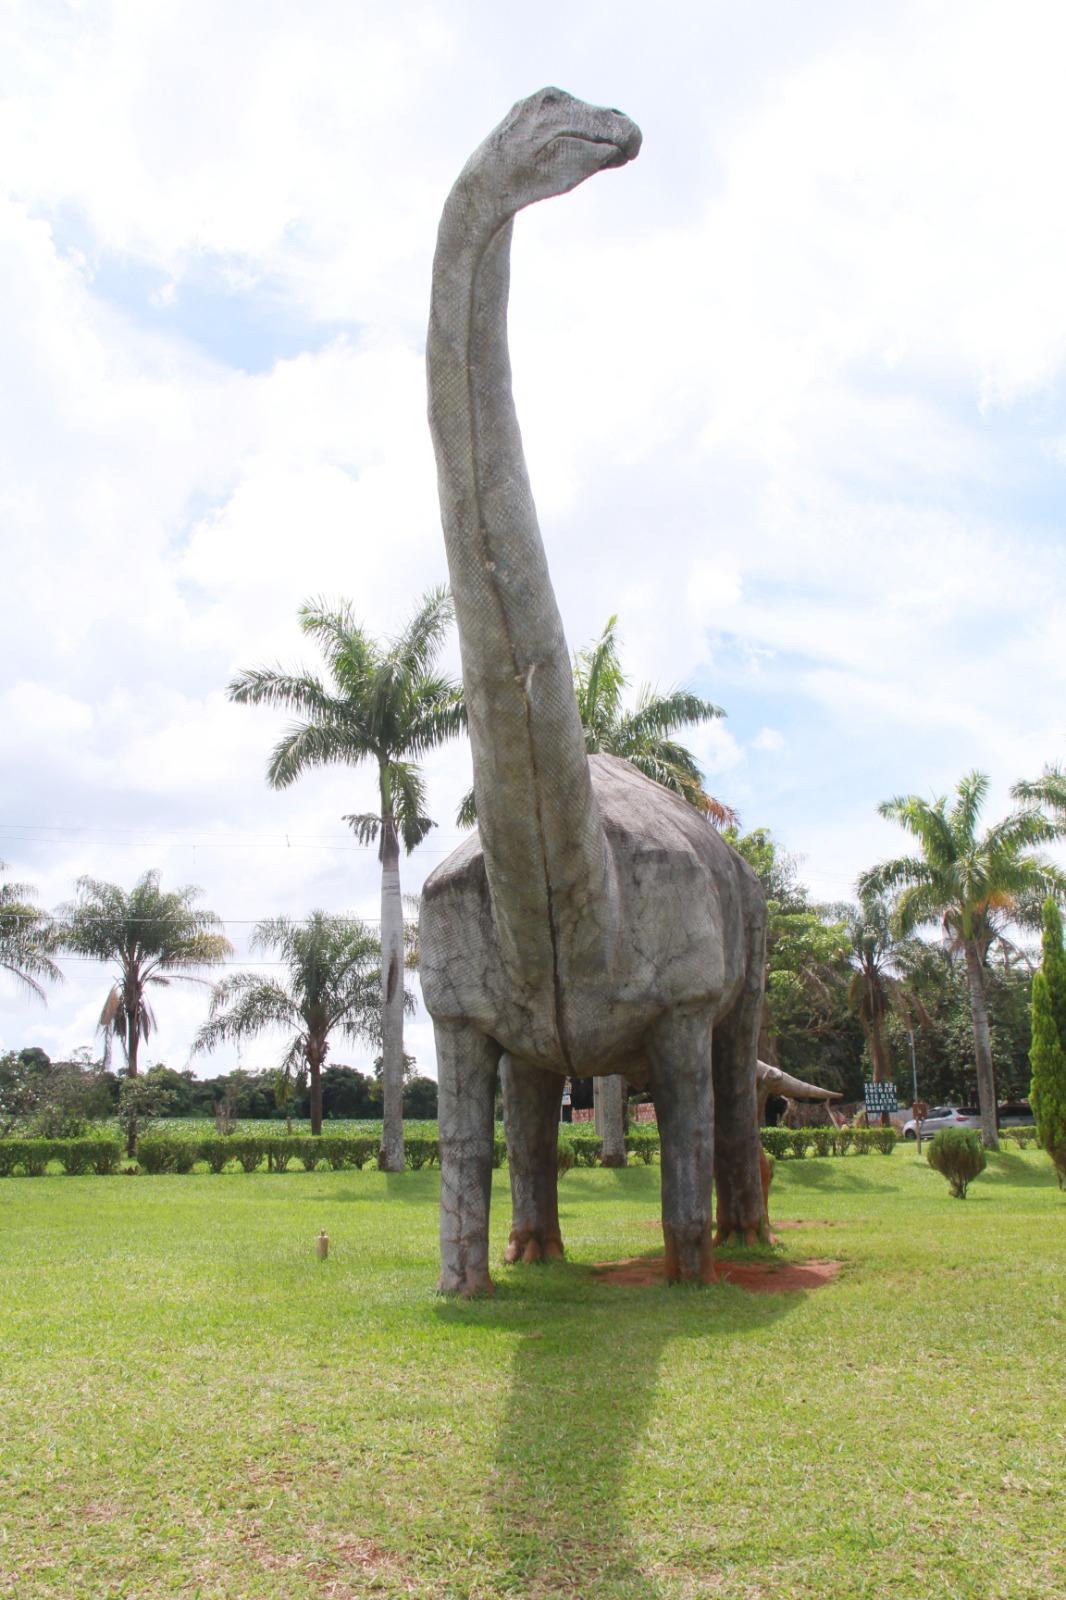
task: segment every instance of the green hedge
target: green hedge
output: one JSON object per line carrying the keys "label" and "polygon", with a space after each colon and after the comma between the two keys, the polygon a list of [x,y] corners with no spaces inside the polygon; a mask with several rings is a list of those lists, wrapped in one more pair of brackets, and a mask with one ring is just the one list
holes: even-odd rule
{"label": "green hedge", "polygon": [[[249,1173],[262,1169],[280,1173],[298,1165],[308,1172],[323,1164],[333,1171],[361,1169],[377,1160],[378,1138],[368,1135],[279,1136],[211,1135],[201,1139],[153,1133],[140,1139],[137,1159],[141,1171],[151,1174],[184,1174],[200,1163],[216,1174],[235,1167]],[[0,1139],[0,1177],[20,1172],[31,1177],[45,1173],[50,1162],[58,1162],[68,1174],[113,1173],[121,1169],[122,1147],[112,1138],[56,1140]],[[852,1129],[814,1127],[805,1129],[770,1128],[761,1130],[762,1146],[773,1160],[876,1152],[890,1154],[898,1138],[894,1128]],[[602,1140],[593,1133],[572,1132],[567,1128],[559,1130],[559,1171],[599,1165],[602,1157]],[[428,1135],[409,1135],[405,1141],[406,1165],[413,1171],[439,1164],[439,1139]],[[641,1162],[651,1165],[661,1151],[658,1131],[641,1126],[626,1136],[626,1152]],[[1020,1145],[1032,1142],[1033,1129],[1004,1129],[1004,1137]],[[506,1141],[498,1134],[494,1137],[493,1164],[498,1168],[506,1160]]]}
{"label": "green hedge", "polygon": [[46,1172],[50,1162],[58,1162],[69,1175],[106,1175],[118,1171],[123,1152],[117,1140],[88,1138],[54,1140],[10,1138],[0,1140],[0,1176],[10,1176],[19,1168],[25,1176],[41,1176]]}

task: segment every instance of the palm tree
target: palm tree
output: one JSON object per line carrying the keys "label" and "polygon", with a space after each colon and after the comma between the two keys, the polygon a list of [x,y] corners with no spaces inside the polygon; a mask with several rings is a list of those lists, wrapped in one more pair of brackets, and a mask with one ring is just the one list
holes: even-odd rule
{"label": "palm tree", "polygon": [[684,689],[674,689],[663,695],[648,685],[641,687],[635,709],[627,712],[622,709],[623,690],[629,685],[618,656],[617,616],[611,616],[599,639],[590,647],[578,652],[574,664],[575,687],[588,753],[606,753],[628,760],[649,778],[677,794],[719,826],[736,825],[738,818],[733,810],[703,791],[701,770],[689,750],[668,736],[685,726],[713,721],[725,715],[721,708]]}
{"label": "palm tree", "polygon": [[940,922],[948,941],[964,955],[969,990],[983,1142],[987,1148],[998,1149],[995,1081],[984,976],[985,961],[991,944],[1004,938],[1007,923],[1038,920],[1043,899],[1052,890],[1061,893],[1066,883],[1063,873],[1034,848],[1057,837],[1060,830],[1032,806],[1014,812],[979,836],[977,823],[990,786],[988,776],[974,770],[959,780],[953,805],[943,796],[931,802],[917,795],[900,796],[879,805],[879,814],[898,823],[919,843],[920,855],[890,860],[864,874],[858,884],[860,896],[897,891],[895,927],[903,936],[921,926]]}
{"label": "palm tree", "polygon": [[1035,803],[1049,810],[1056,819],[1061,831],[1066,831],[1066,769],[1060,764],[1048,764],[1039,779],[1016,783],[1011,790],[1012,798],[1031,804]]}
{"label": "palm tree", "polygon": [[257,924],[251,940],[252,950],[275,953],[287,970],[283,981],[252,972],[237,972],[214,986],[209,1017],[196,1037],[192,1052],[209,1051],[221,1043],[255,1036],[270,1028],[282,1028],[291,1033],[280,1068],[287,1084],[306,1070],[309,1080],[312,1136],[322,1134],[322,1070],[332,1033],[377,1042],[380,1037],[381,943],[362,921],[314,911],[303,923],[281,916]]}
{"label": "palm tree", "polygon": [[417,759],[466,727],[462,687],[432,670],[452,618],[452,601],[444,588],[428,592],[400,636],[385,646],[373,640],[356,623],[348,605],[332,610],[320,602],[309,602],[299,611],[302,630],[320,643],[332,681],[329,689],[313,674],[265,669],[240,673],[227,688],[230,698],[239,703],[282,706],[303,716],[278,742],[268,764],[268,782],[276,788],[286,787],[309,768],[332,763],[358,764],[369,759],[377,764],[380,812],[346,816],[361,843],[377,841],[381,872],[381,1024],[383,1059],[383,1125],[379,1165],[392,1172],[404,1166],[402,1105],[404,988],[402,979],[404,960],[403,914],[399,872],[400,843],[409,854],[435,825],[425,813],[425,790]]}
{"label": "palm tree", "polygon": [[[30,903],[36,891],[26,883],[8,882],[0,884],[0,970],[9,974],[35,997],[45,999],[44,982],[61,982],[62,974],[49,955],[55,944],[52,920]],[[0,860],[0,872],[7,864]]]}
{"label": "palm tree", "polygon": [[[633,763],[644,775],[685,799],[717,827],[736,825],[739,819],[733,810],[704,791],[699,766],[689,750],[668,736],[685,726],[714,720],[724,715],[721,708],[681,688],[662,694],[646,685],[640,690],[636,707],[630,711],[623,710],[623,693],[629,683],[618,656],[617,616],[611,616],[598,641],[577,653],[573,661],[574,683],[588,753],[612,754]],[[473,790],[462,801],[457,819],[459,827],[471,827],[477,822]]]}
{"label": "palm tree", "polygon": [[[202,891],[191,885],[166,893],[161,890],[158,871],[149,870],[127,894],[120,886],[86,877],[77,879],[78,899],[62,908],[58,939],[64,949],[104,962],[115,962],[119,970],[100,1013],[99,1026],[104,1036],[105,1061],[109,1058],[113,1041],[117,1036],[125,1053],[129,1078],[137,1078],[139,1045],[158,1025],[146,991],[151,987],[168,987],[173,981],[204,982],[193,969],[215,965],[233,951],[215,914],[192,905]],[[130,1154],[134,1153],[136,1130],[131,1123]]]}
{"label": "palm tree", "polygon": [[[846,992],[847,1007],[858,1018],[867,1042],[874,1082],[892,1081],[892,1070],[883,1033],[884,1024],[894,1011],[911,1024],[919,1007],[904,985],[901,970],[908,958],[917,955],[916,941],[900,936],[894,925],[892,906],[883,895],[867,894],[856,904],[839,908],[846,935],[851,973]],[[888,1124],[888,1113],[882,1112],[882,1122]]]}

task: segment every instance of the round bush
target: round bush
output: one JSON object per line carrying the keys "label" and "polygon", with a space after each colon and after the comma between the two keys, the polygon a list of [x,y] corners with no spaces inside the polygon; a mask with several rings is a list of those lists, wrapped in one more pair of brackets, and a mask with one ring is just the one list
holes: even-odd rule
{"label": "round bush", "polygon": [[930,1165],[947,1179],[952,1197],[965,1198],[969,1182],[987,1167],[986,1155],[979,1135],[975,1130],[959,1129],[945,1129],[937,1132],[927,1148],[927,1159]]}

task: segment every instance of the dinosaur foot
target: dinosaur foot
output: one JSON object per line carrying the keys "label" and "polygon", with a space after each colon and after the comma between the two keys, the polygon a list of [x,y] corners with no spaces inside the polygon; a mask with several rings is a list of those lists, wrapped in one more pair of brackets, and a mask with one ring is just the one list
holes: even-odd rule
{"label": "dinosaur foot", "polygon": [[746,1225],[728,1221],[720,1220],[714,1238],[714,1243],[716,1247],[732,1243],[740,1244],[746,1247],[750,1247],[760,1244],[775,1244],[779,1242],[772,1233],[767,1223],[763,1222],[756,1225]]}
{"label": "dinosaur foot", "polygon": [[451,1271],[443,1269],[438,1286],[438,1292],[445,1295],[454,1295],[466,1299],[494,1294],[494,1285],[487,1270],[468,1269],[464,1271]]}
{"label": "dinosaur foot", "polygon": [[690,1282],[708,1284],[715,1282],[711,1228],[710,1223],[676,1224],[663,1220],[666,1277],[668,1282]]}
{"label": "dinosaur foot", "polygon": [[564,1248],[559,1232],[548,1232],[526,1228],[514,1228],[511,1233],[504,1259],[507,1264],[530,1263],[542,1260],[560,1260],[564,1258]]}

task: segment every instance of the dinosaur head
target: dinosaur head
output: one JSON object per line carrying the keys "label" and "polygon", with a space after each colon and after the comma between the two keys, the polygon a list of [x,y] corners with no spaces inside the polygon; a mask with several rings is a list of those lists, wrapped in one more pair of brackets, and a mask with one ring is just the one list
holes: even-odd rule
{"label": "dinosaur head", "polygon": [[467,164],[492,189],[510,215],[530,204],[565,193],[599,171],[625,164],[637,155],[643,138],[638,127],[620,111],[588,104],[559,89],[548,87],[517,103]]}

